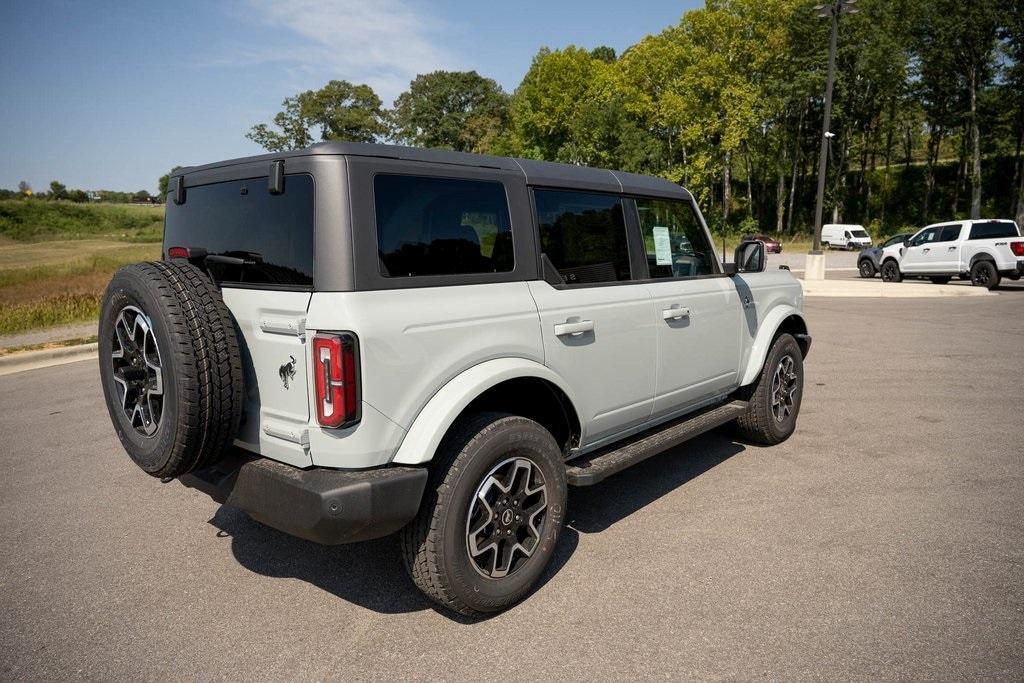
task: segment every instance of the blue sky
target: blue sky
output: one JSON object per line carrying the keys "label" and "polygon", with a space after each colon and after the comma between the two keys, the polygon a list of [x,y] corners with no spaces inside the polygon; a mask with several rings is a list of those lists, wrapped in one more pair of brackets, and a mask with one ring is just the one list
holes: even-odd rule
{"label": "blue sky", "polygon": [[269,120],[285,97],[335,78],[370,83],[388,105],[416,74],[439,69],[473,69],[496,80],[509,92],[516,87],[539,47],[610,45],[619,51],[673,23],[700,0],[630,2],[597,0],[563,2],[520,0],[515,2],[390,0],[258,0],[134,2],[14,1],[0,3],[0,187],[14,188],[22,178],[41,191],[55,178],[75,189],[155,190],[158,176],[174,165],[189,165],[260,152],[243,134],[253,123]]}

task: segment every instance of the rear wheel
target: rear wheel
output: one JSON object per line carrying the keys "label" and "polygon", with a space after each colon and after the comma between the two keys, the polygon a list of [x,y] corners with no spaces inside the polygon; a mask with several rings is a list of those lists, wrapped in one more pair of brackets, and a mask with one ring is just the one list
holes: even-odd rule
{"label": "rear wheel", "polygon": [[972,285],[977,286],[985,287],[990,290],[994,289],[999,286],[1000,276],[994,263],[990,261],[979,261],[971,268],[971,277]]}
{"label": "rear wheel", "polygon": [[873,262],[869,259],[863,259],[859,262],[858,267],[860,277],[865,278],[872,278],[876,275],[876,270]]}
{"label": "rear wheel", "polygon": [[795,428],[802,398],[803,378],[803,357],[799,345],[790,334],[782,334],[774,341],[757,381],[743,392],[748,396],[749,404],[746,412],[735,421],[742,436],[753,441],[770,445],[782,442],[792,434]]}
{"label": "rear wheel", "polygon": [[564,522],[566,495],[565,471],[560,449],[551,434],[539,424],[524,417],[490,412],[470,416],[455,424],[439,448],[421,510],[415,520],[403,530],[401,540],[405,564],[416,586],[435,602],[464,615],[479,616],[507,609],[527,595],[550,561]]}
{"label": "rear wheel", "polygon": [[894,260],[888,260],[882,264],[881,275],[883,282],[900,282],[902,278],[898,263]]}
{"label": "rear wheel", "polygon": [[103,297],[98,337],[101,381],[110,418],[121,442],[131,459],[150,475],[163,478],[175,477],[216,461],[230,445],[239,424],[242,405],[242,372],[238,343],[232,319],[215,286],[201,271],[186,263],[150,262],[127,266],[116,272]]}

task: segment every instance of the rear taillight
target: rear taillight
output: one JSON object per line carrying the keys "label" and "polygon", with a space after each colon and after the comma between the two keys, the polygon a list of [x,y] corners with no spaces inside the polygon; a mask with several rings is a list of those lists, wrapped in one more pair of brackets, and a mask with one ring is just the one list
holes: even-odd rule
{"label": "rear taillight", "polygon": [[359,363],[357,338],[349,333],[319,334],[313,337],[312,354],[316,409],[319,424],[325,427],[337,428],[353,424],[360,419]]}
{"label": "rear taillight", "polygon": [[1024,256],[1024,242],[1016,241],[1018,242],[1011,242],[1009,245],[1014,255],[1019,256]]}

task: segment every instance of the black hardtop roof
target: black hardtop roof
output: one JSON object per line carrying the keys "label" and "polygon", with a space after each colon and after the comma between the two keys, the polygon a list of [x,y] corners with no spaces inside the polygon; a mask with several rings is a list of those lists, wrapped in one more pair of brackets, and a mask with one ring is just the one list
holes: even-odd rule
{"label": "black hardtop roof", "polygon": [[186,176],[191,173],[262,161],[269,161],[299,157],[341,155],[398,159],[450,165],[500,169],[522,173],[528,184],[654,196],[662,196],[689,200],[693,197],[686,189],[663,178],[619,171],[551,162],[458,152],[449,150],[417,148],[393,145],[352,142],[323,142],[298,150],[245,157],[179,169],[174,175]]}

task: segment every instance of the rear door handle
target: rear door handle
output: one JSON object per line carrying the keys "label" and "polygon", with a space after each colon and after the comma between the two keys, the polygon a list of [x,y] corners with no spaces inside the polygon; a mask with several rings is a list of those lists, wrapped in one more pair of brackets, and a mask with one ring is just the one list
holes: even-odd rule
{"label": "rear door handle", "polygon": [[929,252],[930,250],[930,248],[924,248],[923,251],[925,253]]}
{"label": "rear door handle", "polygon": [[556,336],[577,336],[590,331],[594,331],[594,322],[591,320],[582,320],[578,321],[568,321],[554,325],[554,332]]}
{"label": "rear door handle", "polygon": [[662,310],[664,320],[677,320],[683,318],[690,318],[690,309],[676,305],[674,305],[670,308]]}
{"label": "rear door handle", "polygon": [[951,247],[948,247],[948,251],[954,251],[958,248],[954,246]]}

